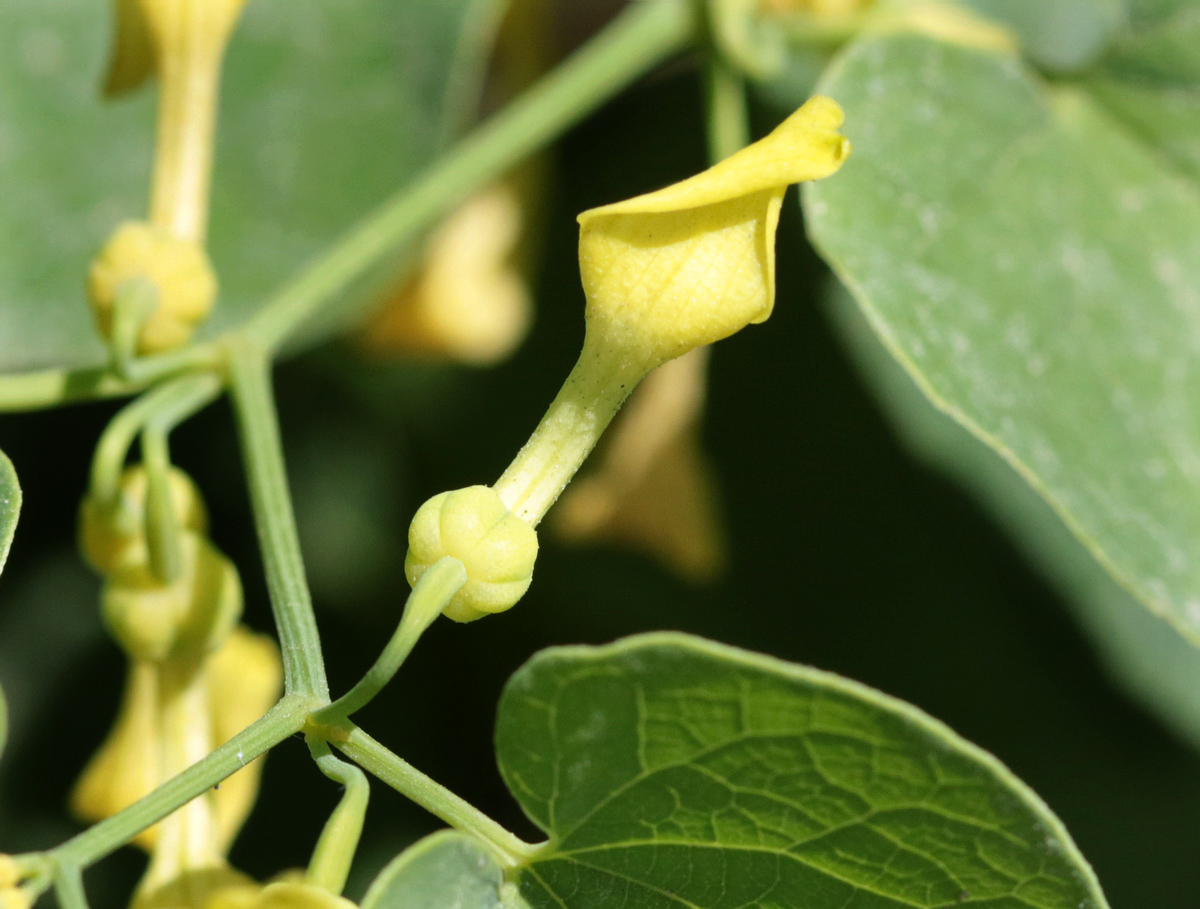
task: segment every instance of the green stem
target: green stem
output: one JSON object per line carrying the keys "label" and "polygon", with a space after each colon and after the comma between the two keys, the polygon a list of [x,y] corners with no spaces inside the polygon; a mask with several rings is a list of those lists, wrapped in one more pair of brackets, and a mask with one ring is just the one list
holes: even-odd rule
{"label": "green stem", "polygon": [[168,414],[177,423],[213,399],[220,387],[219,379],[211,375],[184,377],[154,389],[126,406],[112,419],[99,440],[91,466],[89,494],[102,503],[110,503],[117,493],[118,483],[130,448],[135,437],[159,414]]}
{"label": "green stem", "polygon": [[81,868],[76,864],[64,863],[57,868],[55,876],[55,894],[61,909],[88,909],[88,903],[83,885]]}
{"label": "green stem", "polygon": [[139,334],[143,325],[156,308],[158,300],[158,293],[153,282],[143,276],[124,281],[118,289],[113,303],[112,318],[108,340],[111,367],[118,375],[126,378],[130,377],[129,368],[136,356]]}
{"label": "green stem", "polygon": [[750,143],[750,134],[744,80],[726,61],[714,53],[708,61],[705,74],[706,81],[707,131],[709,159],[714,163],[723,160]]}
{"label": "green stem", "polygon": [[266,351],[249,343],[230,343],[231,391],[245,464],[248,484],[274,617],[279,635],[285,671],[285,689],[288,693],[305,694],[327,700],[328,689],[319,637],[304,568],[289,490],[270,375],[270,364]]}
{"label": "green stem", "polygon": [[628,396],[647,372],[647,366],[602,348],[592,333],[588,332],[579,358],[554,400],[526,443],[493,487],[512,512],[535,527],[558,497],[580,467]]}
{"label": "green stem", "polygon": [[179,527],[170,494],[169,476],[171,465],[168,441],[169,433],[178,425],[213,400],[220,390],[220,381],[214,376],[202,376],[182,387],[181,393],[152,414],[143,429],[141,447],[147,473],[146,532],[149,559],[152,571],[163,583],[173,583],[179,576],[182,569],[182,553]]}
{"label": "green stem", "polygon": [[334,894],[340,894],[345,885],[361,834],[369,798],[369,783],[365,774],[357,767],[334,756],[325,741],[310,735],[305,738],[309,749],[321,772],[330,779],[344,786],[344,794],[323,829],[306,872],[306,880]]}
{"label": "green stem", "polygon": [[471,834],[491,846],[506,867],[519,867],[526,864],[539,847],[525,842],[470,804],[413,767],[348,720],[338,725],[349,734],[331,739],[333,745],[375,776],[454,828]]}
{"label": "green stem", "polygon": [[98,823],[48,853],[57,864],[85,868],[131,840],[141,831],[162,819],[243,767],[247,763],[303,728],[306,717],[318,703],[311,697],[286,696],[259,720],[204,758],[121,812]]}
{"label": "green stem", "polygon": [[580,51],[442,156],[412,184],[399,191],[360,223],[335,246],[286,285],[249,323],[245,333],[268,350],[278,350],[295,328],[377,262],[409,240],[480,187],[559,134],[655,64],[681,49],[695,35],[694,3],[681,0],[639,0]]}
{"label": "green stem", "polygon": [[420,637],[468,579],[462,562],[448,555],[434,563],[421,577],[409,596],[402,616],[396,630],[376,662],[351,690],[328,706],[316,712],[311,720],[318,724],[327,724],[349,716],[364,706],[377,695],[396,673]]}

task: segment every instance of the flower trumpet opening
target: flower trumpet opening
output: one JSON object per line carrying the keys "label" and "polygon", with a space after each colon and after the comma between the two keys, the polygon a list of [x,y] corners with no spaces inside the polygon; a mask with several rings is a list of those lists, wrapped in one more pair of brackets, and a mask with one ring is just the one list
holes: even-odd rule
{"label": "flower trumpet opening", "polygon": [[849,141],[836,131],[843,121],[842,109],[831,99],[815,96],[767,136],[699,174],[661,190],[583,212],[578,219],[581,226],[579,252],[581,276],[587,302],[588,333],[651,368],[690,350],[720,339],[769,316],[774,302],[774,237],[784,194],[788,185],[833,174],[851,151]]}

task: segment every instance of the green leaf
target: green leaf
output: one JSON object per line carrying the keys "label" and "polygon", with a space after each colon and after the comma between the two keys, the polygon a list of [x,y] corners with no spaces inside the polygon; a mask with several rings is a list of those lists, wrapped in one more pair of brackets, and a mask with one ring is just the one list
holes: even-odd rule
{"label": "green leaf", "polygon": [[361,904],[362,909],[398,909],[403,906],[424,909],[524,909],[527,905],[516,892],[515,887],[505,882],[502,870],[490,853],[471,837],[453,831],[441,831],[419,841],[390,862],[371,885]]}
{"label": "green leaf", "polygon": [[527,813],[551,838],[546,848],[516,874],[522,893],[534,909],[786,907],[814,909],[953,906],[964,903],[1007,909],[1088,909],[1107,905],[1088,865],[1045,805],[998,762],[915,708],[844,678],[679,634],[650,634],[599,647],[553,648],[537,655],[511,678],[501,699],[496,745],[503,777]]}
{"label": "green leaf", "polygon": [[1053,513],[1047,503],[992,449],[982,444],[951,418],[934,408],[895,359],[886,351],[845,288],[833,283],[826,300],[836,328],[867,379],[886,406],[897,431],[915,452],[980,496],[1032,562],[1059,587],[1115,679],[1179,735],[1200,749],[1200,651],[1162,620],[1145,609],[1100,566]]}
{"label": "green leaf", "polygon": [[[502,5],[496,0],[365,0],[347,16],[343,0],[256,0],[248,5],[231,43],[224,72],[209,235],[210,252],[222,284],[218,307],[204,333],[207,337],[245,321],[276,286],[432,159],[473,99],[479,52]],[[119,220],[144,217],[153,139],[154,88],[117,101],[104,101],[99,93],[111,23],[111,4],[80,0],[52,3],[0,3],[0,192],[7,213],[0,223],[0,372],[100,364],[104,358],[81,290],[88,262]]]}
{"label": "green leaf", "polygon": [[1200,500],[1200,423],[1191,416],[1200,331],[1200,195],[1075,89],[1052,90],[1017,61],[913,36],[895,35],[856,43],[826,74],[821,90],[842,102],[856,151],[838,176],[807,187],[805,201],[812,241],[853,293],[876,332],[933,402],[994,448],[1040,493],[1093,554],[1137,597],[1196,641],[1200,636],[1200,511],[1181,504]]}
{"label": "green leaf", "polygon": [[[0,450],[0,572],[5,565],[14,535],[21,507],[22,496],[15,469],[7,456]],[[6,700],[2,689],[0,689],[0,755],[2,755],[8,734],[8,717]]]}
{"label": "green leaf", "polygon": [[1085,87],[1117,116],[1140,139],[1159,151],[1192,180],[1200,180],[1200,16],[1200,8],[1189,0],[1174,0],[1173,9],[1159,9],[1138,19],[1139,26],[1124,37],[1085,82]]}
{"label": "green leaf", "polygon": [[13,540],[22,502],[22,494],[14,467],[6,455],[0,450],[0,571],[4,566]]}
{"label": "green leaf", "polygon": [[1011,28],[1017,35],[1024,53],[1039,65],[1058,72],[1078,72],[1101,55],[1123,22],[1125,15],[1124,0],[996,0],[966,0],[967,4],[993,19]]}

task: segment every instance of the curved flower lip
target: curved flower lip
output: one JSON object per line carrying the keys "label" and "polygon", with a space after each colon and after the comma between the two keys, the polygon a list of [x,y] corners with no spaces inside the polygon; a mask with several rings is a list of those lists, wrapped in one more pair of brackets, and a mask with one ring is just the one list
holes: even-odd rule
{"label": "curved flower lip", "polygon": [[770,134],[700,174],[660,190],[580,213],[579,262],[587,304],[588,337],[602,346],[623,351],[626,357],[649,368],[735,333],[747,324],[764,321],[773,310],[775,267],[774,239],[783,198],[789,184],[834,174],[850,152],[850,143],[836,131],[844,119],[841,109],[831,98],[813,97]]}
{"label": "curved flower lip", "polygon": [[836,102],[826,96],[814,96],[766,136],[697,175],[656,191],[582,212],[576,219],[581,227],[598,218],[610,215],[642,213],[662,213],[705,206],[766,190],[781,189],[794,183],[823,178],[837,171],[851,151],[850,141],[836,131],[844,121],[844,113]]}

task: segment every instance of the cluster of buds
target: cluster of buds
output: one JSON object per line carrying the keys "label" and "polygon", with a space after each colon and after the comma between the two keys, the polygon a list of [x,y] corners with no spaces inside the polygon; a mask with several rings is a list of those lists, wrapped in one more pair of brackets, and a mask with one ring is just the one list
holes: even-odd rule
{"label": "cluster of buds", "polygon": [[[86,558],[105,578],[101,606],[106,626],[129,659],[127,690],[113,729],[84,772],[72,796],[73,810],[90,822],[113,815],[167,781],[259,718],[278,697],[281,681],[280,659],[275,643],[238,625],[243,596],[236,569],[206,536],[207,515],[196,487],[186,475],[171,467],[164,484],[167,531],[155,527],[152,484],[145,467],[128,467],[111,496],[87,498],[81,510],[80,543]],[[136,842],[151,853],[151,864],[135,898],[134,906],[194,905],[172,901],[181,887],[192,893],[256,892],[259,885],[228,867],[224,857],[256,798],[260,765],[252,761],[239,772],[139,836]],[[153,557],[155,536],[167,538],[156,545],[171,550],[171,558]]]}
{"label": "cluster of buds", "polygon": [[586,333],[581,356],[530,439],[493,487],[474,486],[438,495],[420,507],[410,527],[406,572],[412,585],[441,557],[453,556],[467,568],[467,581],[444,611],[451,619],[467,621],[512,607],[529,586],[538,546],[535,528],[574,475],[633,388],[654,368],[769,317],[774,301],[774,238],[784,193],[790,184],[832,175],[850,152],[849,142],[838,132],[843,111],[829,98],[815,97],[762,139],[698,175],[661,190],[580,214],[579,260],[586,299]]}
{"label": "cluster of buds", "polygon": [[159,82],[158,124],[148,219],[119,224],[90,266],[86,289],[99,330],[117,357],[164,352],[185,344],[213,307],[218,287],[205,247],[219,77],[224,50],[246,0],[124,0],[118,4],[117,33],[107,90],[111,95],[135,88],[155,73]]}

